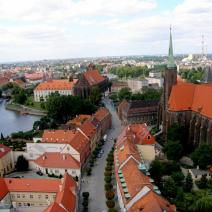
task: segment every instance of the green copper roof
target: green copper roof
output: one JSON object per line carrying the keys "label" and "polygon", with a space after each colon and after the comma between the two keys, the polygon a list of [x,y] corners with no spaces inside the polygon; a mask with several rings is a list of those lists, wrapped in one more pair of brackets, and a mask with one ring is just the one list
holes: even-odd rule
{"label": "green copper roof", "polygon": [[171,68],[170,69],[172,68],[176,68],[176,65],[174,61],[173,49],[172,38],[171,27],[170,29],[170,35],[169,46],[168,61],[167,68]]}

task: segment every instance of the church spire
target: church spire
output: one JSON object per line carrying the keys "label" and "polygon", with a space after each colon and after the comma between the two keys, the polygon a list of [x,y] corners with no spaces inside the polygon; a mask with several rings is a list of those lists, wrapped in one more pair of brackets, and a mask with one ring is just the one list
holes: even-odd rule
{"label": "church spire", "polygon": [[168,61],[167,68],[169,69],[176,68],[176,65],[174,61],[173,48],[172,39],[171,26],[170,28],[170,33],[169,46]]}

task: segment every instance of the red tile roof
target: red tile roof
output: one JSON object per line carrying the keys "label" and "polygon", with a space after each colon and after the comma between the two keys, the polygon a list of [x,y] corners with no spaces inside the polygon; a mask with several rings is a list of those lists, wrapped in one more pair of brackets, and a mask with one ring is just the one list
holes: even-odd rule
{"label": "red tile roof", "polygon": [[85,121],[91,117],[91,115],[81,114],[77,116],[73,119],[67,122],[66,124],[73,124],[77,126],[81,126]]}
{"label": "red tile roof", "polygon": [[208,101],[212,98],[212,84],[197,84],[185,83],[181,83],[172,87],[172,89],[168,104],[169,110],[172,111],[182,111],[191,110],[201,114],[207,117],[212,118],[212,101]]}
{"label": "red tile roof", "polygon": [[12,149],[2,144],[0,144],[0,158],[1,158],[11,151]]}
{"label": "red tile roof", "polygon": [[44,132],[42,138],[42,142],[53,143],[70,143],[73,138],[75,135],[75,131],[73,130],[44,130]]}
{"label": "red tile roof", "polygon": [[10,80],[6,77],[0,77],[0,86],[2,86],[8,83],[9,81]]}
{"label": "red tile roof", "polygon": [[160,211],[172,212],[176,211],[176,209],[175,205],[172,205],[166,200],[152,191],[149,191],[144,197],[140,199],[130,208],[129,212],[134,212],[138,211],[139,212],[141,211],[140,209],[142,208],[142,212],[162,212]]}
{"label": "red tile roof", "polygon": [[83,123],[79,128],[89,139],[94,137],[94,136],[96,133],[96,129],[92,123],[88,121],[88,122]]}
{"label": "red tile roof", "polygon": [[65,80],[50,80],[39,84],[35,89],[36,90],[72,90],[77,81],[78,80],[74,80],[70,82],[71,81]]}
{"label": "red tile roof", "polygon": [[59,190],[60,181],[56,179],[38,179],[20,178],[22,179],[16,178],[4,178],[5,184],[6,182],[7,187],[10,192],[42,192],[53,193],[57,193]]}
{"label": "red tile roof", "polygon": [[0,200],[4,198],[9,191],[6,184],[4,180],[4,178],[0,178]]}
{"label": "red tile roof", "polygon": [[87,80],[89,84],[93,86],[94,85],[96,85],[105,80],[105,78],[100,74],[98,70],[90,70],[83,73],[84,76]]}
{"label": "red tile roof", "polygon": [[50,204],[48,208],[44,211],[47,212],[54,212],[56,211],[61,212],[65,211],[74,212],[76,209],[76,191],[77,185],[73,178],[71,177],[66,173],[62,179],[61,180],[57,179],[29,179],[23,178],[19,179],[11,178],[0,178],[0,200],[9,192],[30,192],[51,193],[56,193],[56,198],[54,203]]}
{"label": "red tile roof", "polygon": [[59,168],[80,169],[80,163],[69,154],[64,154],[56,152],[46,152],[34,161],[37,164],[42,167]]}
{"label": "red tile roof", "polygon": [[150,145],[155,144],[155,140],[154,136],[152,136],[148,129],[146,124],[131,124],[124,128],[124,129],[118,138],[118,142],[119,142],[125,137],[126,137],[131,140],[132,143],[134,143],[142,145]]}
{"label": "red tile roof", "polygon": [[40,73],[25,73],[25,77],[26,79],[35,80],[39,80],[43,79],[44,75],[44,73],[42,72]]}
{"label": "red tile roof", "polygon": [[95,118],[99,121],[103,120],[109,113],[108,109],[107,109],[103,107],[98,110],[97,111],[94,115]]}
{"label": "red tile roof", "polygon": [[59,204],[62,204],[66,211],[70,212],[74,212],[76,207],[76,188],[77,186],[75,181],[66,173],[64,176],[64,182],[62,187],[62,191],[59,193],[58,194],[56,198],[56,202]]}
{"label": "red tile roof", "polygon": [[59,203],[54,202],[48,206],[49,207],[45,209],[44,212],[65,212],[67,211],[58,204]]}

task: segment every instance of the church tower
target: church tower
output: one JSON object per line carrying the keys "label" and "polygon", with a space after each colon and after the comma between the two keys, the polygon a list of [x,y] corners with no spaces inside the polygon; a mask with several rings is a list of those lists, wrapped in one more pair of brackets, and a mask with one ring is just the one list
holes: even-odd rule
{"label": "church tower", "polygon": [[159,118],[162,122],[163,128],[163,135],[166,141],[167,137],[167,133],[170,123],[168,112],[168,103],[172,88],[176,83],[177,85],[177,67],[174,60],[173,49],[172,39],[172,35],[171,28],[170,29],[169,48],[168,57],[168,61],[166,69],[164,75],[164,86],[161,104],[161,106],[159,106]]}
{"label": "church tower", "polygon": [[170,35],[169,44],[168,61],[167,66],[165,71],[164,82],[164,110],[167,111],[168,107],[168,103],[169,97],[171,93],[172,87],[173,85],[177,84],[177,67],[174,60],[173,49],[172,38],[171,27],[170,30]]}

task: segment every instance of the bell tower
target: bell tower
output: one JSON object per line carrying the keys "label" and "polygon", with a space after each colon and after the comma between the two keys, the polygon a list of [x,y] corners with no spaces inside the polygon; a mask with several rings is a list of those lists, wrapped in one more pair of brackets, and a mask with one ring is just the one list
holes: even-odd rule
{"label": "bell tower", "polygon": [[165,70],[164,79],[164,88],[162,98],[163,96],[163,104],[162,102],[163,108],[163,113],[162,117],[163,123],[163,130],[165,141],[167,138],[167,133],[170,123],[168,112],[168,103],[171,92],[173,86],[177,84],[177,67],[174,60],[173,49],[172,36],[171,27],[170,30],[169,46],[168,57],[168,61],[167,66]]}

